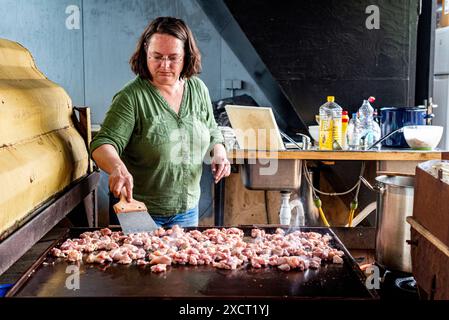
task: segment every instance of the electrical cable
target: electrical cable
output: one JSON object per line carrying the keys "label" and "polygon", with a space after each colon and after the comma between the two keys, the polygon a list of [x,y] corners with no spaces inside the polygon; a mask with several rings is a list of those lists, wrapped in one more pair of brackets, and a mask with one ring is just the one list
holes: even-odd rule
{"label": "electrical cable", "polygon": [[359,177],[359,184],[358,184],[354,198],[350,205],[350,210],[348,218],[348,226],[352,228],[352,224],[354,216],[355,211],[358,207],[358,197],[360,189],[361,183],[360,184],[361,180],[360,177],[363,176],[365,163],[363,160],[362,165],[361,175]]}
{"label": "electrical cable", "polygon": [[[310,181],[310,177],[308,176],[309,172],[307,166],[307,162],[305,159],[303,162],[303,168],[306,173],[305,177],[307,182],[312,189],[314,196],[318,193],[322,195],[331,196],[336,196],[345,195],[351,192],[355,189],[360,187],[361,181],[362,180],[358,179],[358,182],[352,187],[348,190],[343,192],[335,193],[330,193],[321,191],[314,187],[312,182]],[[365,168],[365,162],[362,162],[362,164],[359,177],[360,176],[364,176],[363,175]],[[358,195],[358,190],[357,193]]]}
{"label": "electrical cable", "polygon": [[[361,179],[359,178],[356,184],[351,188],[347,191],[339,193],[327,193],[319,190],[313,186],[313,182],[310,179],[310,174],[307,167],[307,162],[305,159],[303,162],[303,169],[305,173],[305,177],[308,184],[311,187],[314,200],[314,202],[319,211],[320,216],[325,226],[330,227],[330,224],[329,224],[322,208],[322,203],[320,199],[317,195],[318,192],[323,195],[332,196],[343,195],[347,194],[351,192],[357,188],[355,197],[351,205],[350,218],[350,223],[352,223],[351,216],[353,217],[354,212],[357,207],[358,203],[357,201],[358,195],[360,188],[361,183]],[[359,177],[364,176],[363,175],[365,168],[365,162],[362,162],[360,173]],[[355,205],[352,204],[355,202]]]}

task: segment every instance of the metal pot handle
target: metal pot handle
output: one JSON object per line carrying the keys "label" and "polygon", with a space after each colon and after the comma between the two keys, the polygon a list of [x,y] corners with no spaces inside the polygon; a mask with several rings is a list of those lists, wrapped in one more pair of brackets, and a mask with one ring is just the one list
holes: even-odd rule
{"label": "metal pot handle", "polygon": [[363,177],[361,176],[359,176],[360,179],[366,187],[370,189],[371,191],[381,193],[379,194],[383,194],[385,190],[386,189],[382,186],[378,184],[377,184],[373,186]]}

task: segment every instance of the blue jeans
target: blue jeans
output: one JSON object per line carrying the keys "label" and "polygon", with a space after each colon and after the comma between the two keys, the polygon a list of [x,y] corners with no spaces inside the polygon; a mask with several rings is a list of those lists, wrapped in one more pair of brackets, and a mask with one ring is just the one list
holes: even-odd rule
{"label": "blue jeans", "polygon": [[160,227],[169,228],[175,225],[179,225],[181,227],[194,227],[198,226],[199,215],[198,206],[185,212],[171,216],[161,216],[151,215],[156,224]]}

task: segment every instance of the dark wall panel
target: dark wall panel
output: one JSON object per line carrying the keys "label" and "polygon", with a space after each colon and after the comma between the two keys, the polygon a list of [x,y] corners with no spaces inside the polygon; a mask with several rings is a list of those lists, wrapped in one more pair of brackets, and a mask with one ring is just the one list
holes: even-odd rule
{"label": "dark wall panel", "polygon": [[[377,99],[376,106],[405,106],[414,104],[414,96],[417,20],[418,16],[418,0],[377,1],[369,0],[344,0],[290,1],[225,0],[226,4],[243,31],[298,113],[307,123],[312,124],[319,107],[324,102],[327,95],[334,95],[343,108],[355,111],[361,104],[363,98],[373,94]],[[378,5],[381,28],[369,30],[365,23],[370,14],[364,12],[369,5]]]}

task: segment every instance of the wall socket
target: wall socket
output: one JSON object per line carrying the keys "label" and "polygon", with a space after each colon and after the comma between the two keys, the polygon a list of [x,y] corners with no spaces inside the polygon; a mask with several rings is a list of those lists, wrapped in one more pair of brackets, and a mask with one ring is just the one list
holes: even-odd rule
{"label": "wall socket", "polygon": [[225,81],[225,88],[229,90],[238,90],[242,89],[243,80],[234,80],[228,79],[226,80]]}

